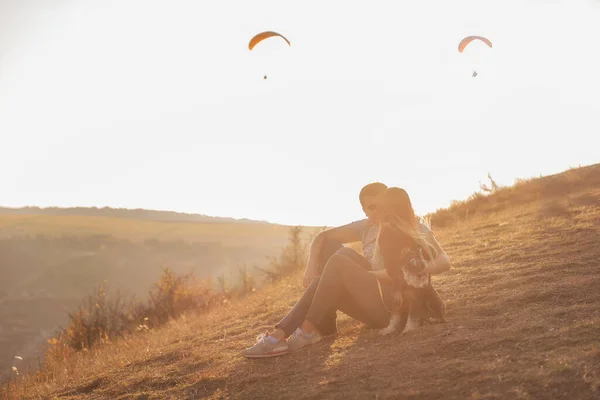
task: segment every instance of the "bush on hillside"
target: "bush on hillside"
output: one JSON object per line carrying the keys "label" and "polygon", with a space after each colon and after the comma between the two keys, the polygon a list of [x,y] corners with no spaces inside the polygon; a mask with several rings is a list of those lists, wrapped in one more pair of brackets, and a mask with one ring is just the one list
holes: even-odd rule
{"label": "bush on hillside", "polygon": [[[255,267],[262,272],[267,275],[269,279],[273,282],[290,275],[305,268],[308,259],[310,246],[314,238],[319,232],[316,232],[305,240],[302,239],[303,231],[302,226],[295,226],[290,228],[289,233],[287,246],[283,250],[278,258],[272,258],[267,269]],[[324,226],[321,230],[322,232],[325,228]]]}
{"label": "bush on hillside", "polygon": [[[190,311],[202,312],[226,298],[233,296],[240,297],[256,290],[256,283],[247,266],[238,267],[238,283],[231,288],[227,287],[224,276],[217,279],[221,290],[214,290],[209,281],[196,282],[193,274],[176,275],[170,268],[163,268],[161,278],[150,288],[148,300],[144,302],[131,298],[127,298],[118,292],[112,296],[108,295],[106,282],[89,295],[85,302],[69,315],[69,324],[53,339],[49,341],[51,348],[48,354],[52,355],[65,346],[75,351],[89,349],[99,343],[107,343],[116,338],[139,330],[143,330],[159,326],[179,317],[184,313]],[[288,245],[283,249],[278,259],[272,260],[268,270],[262,271],[270,273],[272,278],[286,276],[304,267],[308,256],[308,247],[313,237],[307,242],[302,240],[303,228],[296,225],[290,229]]]}
{"label": "bush on hillside", "polygon": [[58,335],[49,341],[50,347],[47,356],[61,356],[66,346],[75,351],[89,349],[98,343],[107,343],[116,338],[135,331],[160,326],[188,311],[205,311],[219,300],[220,295],[213,291],[207,282],[195,283],[193,274],[177,275],[168,268],[164,268],[160,278],[149,291],[149,299],[145,302],[139,301],[134,298],[127,299],[118,292],[111,297],[107,293],[106,282],[95,290],[78,309],[69,314],[69,325],[60,331]]}

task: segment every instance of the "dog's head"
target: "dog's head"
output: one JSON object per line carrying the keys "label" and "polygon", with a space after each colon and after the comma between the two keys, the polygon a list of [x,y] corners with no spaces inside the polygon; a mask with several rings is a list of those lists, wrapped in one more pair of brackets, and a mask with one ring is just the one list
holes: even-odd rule
{"label": "dog's head", "polygon": [[407,285],[416,288],[422,288],[428,286],[429,282],[429,278],[428,274],[424,272],[425,262],[421,249],[413,249],[405,248],[402,252],[401,260],[397,265],[387,266],[388,275],[389,274],[395,287],[401,289]]}
{"label": "dog's head", "polygon": [[423,288],[429,286],[429,277],[425,270],[425,266],[426,264],[421,247],[407,251],[403,258],[402,268],[404,280],[407,285],[417,288]]}

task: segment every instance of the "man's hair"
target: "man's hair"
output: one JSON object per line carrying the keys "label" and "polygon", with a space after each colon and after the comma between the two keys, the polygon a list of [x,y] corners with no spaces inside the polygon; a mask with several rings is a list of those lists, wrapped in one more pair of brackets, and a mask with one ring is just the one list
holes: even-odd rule
{"label": "man's hair", "polygon": [[364,197],[369,196],[377,196],[386,192],[388,188],[387,185],[380,182],[374,182],[364,186],[361,190],[359,194],[359,200],[362,206]]}

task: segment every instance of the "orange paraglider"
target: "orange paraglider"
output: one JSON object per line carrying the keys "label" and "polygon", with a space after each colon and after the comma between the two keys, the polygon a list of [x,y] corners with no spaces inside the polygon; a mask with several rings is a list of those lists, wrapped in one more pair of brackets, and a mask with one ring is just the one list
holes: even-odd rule
{"label": "orange paraglider", "polygon": [[287,42],[287,44],[291,46],[291,44],[287,38],[280,34],[276,32],[270,31],[265,31],[258,34],[251,38],[251,39],[248,46],[250,50],[254,50],[253,49],[257,44],[266,39],[269,38],[277,36],[282,38],[283,39]]}
{"label": "orange paraglider", "polygon": [[482,41],[486,44],[491,48],[492,48],[492,42],[488,39],[484,37],[480,36],[468,36],[463,39],[462,39],[458,45],[458,51],[462,53],[468,44],[469,45],[473,40],[478,40]]}

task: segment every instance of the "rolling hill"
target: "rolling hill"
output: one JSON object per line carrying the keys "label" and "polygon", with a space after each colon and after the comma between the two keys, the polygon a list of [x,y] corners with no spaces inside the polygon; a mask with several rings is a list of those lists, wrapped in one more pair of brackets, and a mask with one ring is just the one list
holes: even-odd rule
{"label": "rolling hill", "polygon": [[291,307],[302,292],[299,275],[271,285],[245,299],[227,303],[203,315],[185,317],[160,328],[73,356],[55,367],[52,380],[30,378],[12,393],[13,398],[107,399],[224,398],[330,399],[399,398],[438,399],[597,399],[600,395],[600,164],[520,183],[487,196],[478,195],[431,215],[434,232],[452,259],[452,270],[435,278],[435,284],[447,303],[448,323],[427,326],[418,331],[381,338],[376,332],[342,316],[337,337],[300,352],[269,360],[253,361],[242,358],[239,351],[252,344],[256,335],[270,328]]}
{"label": "rolling hill", "polygon": [[131,209],[104,207],[100,208],[96,207],[74,207],[70,208],[50,207],[36,207],[31,206],[18,208],[0,207],[0,215],[41,215],[64,216],[91,216],[121,218],[139,219],[159,221],[184,222],[219,223],[245,223],[256,224],[269,222],[246,219],[237,219],[226,217],[217,217],[200,214],[183,213],[179,212],[141,209]]}
{"label": "rolling hill", "polygon": [[[219,218],[200,222],[205,216],[192,216],[187,220],[184,214],[144,211],[143,218],[134,210],[120,210],[116,213],[101,209],[102,213],[109,216],[94,215],[94,209],[52,209],[45,213],[35,208],[25,208],[12,213],[0,213],[0,354],[19,354],[30,357],[36,357],[38,347],[68,321],[67,313],[73,310],[84,298],[105,281],[112,292],[119,290],[125,295],[144,299],[162,272],[161,267],[170,267],[176,274],[193,273],[196,277],[213,279],[224,277],[228,285],[235,285],[239,268],[245,265],[252,271],[254,265],[262,267],[268,263],[268,257],[276,257],[287,243],[290,227],[265,223],[237,222]],[[0,357],[0,372],[10,367],[11,357]],[[311,228],[306,228],[305,235],[311,234]],[[26,215],[20,211],[34,212]]]}

